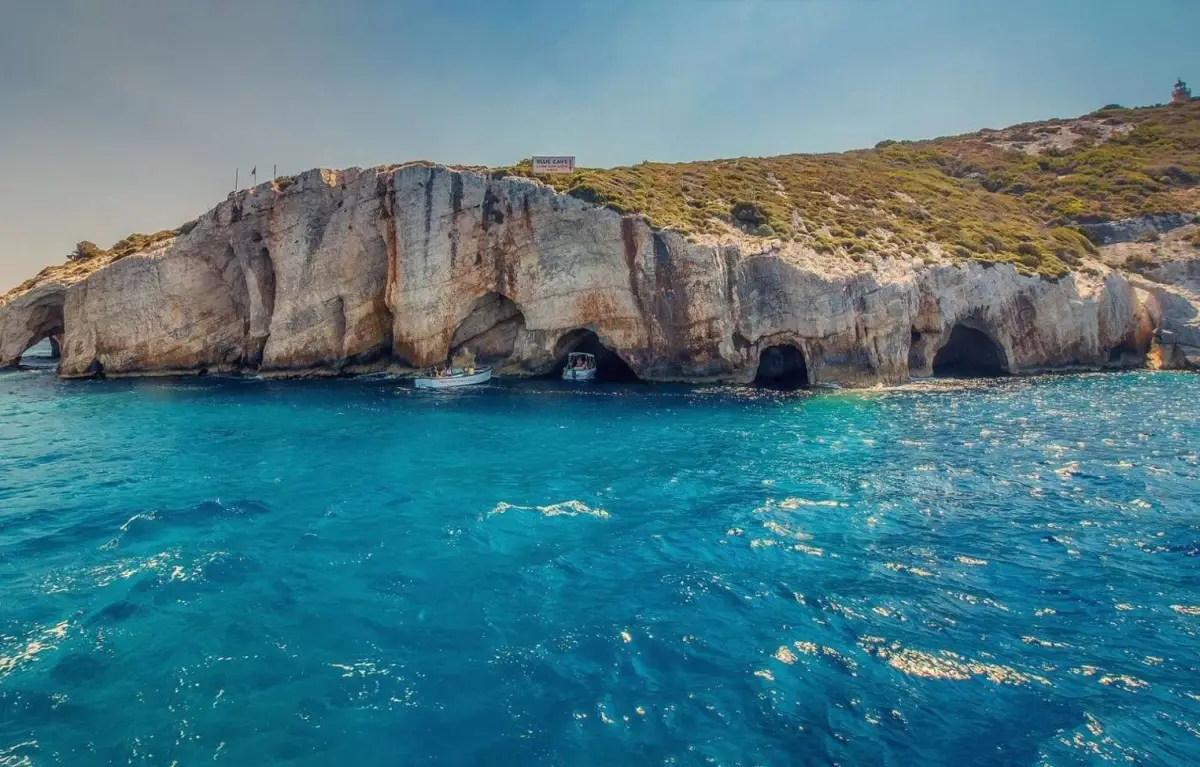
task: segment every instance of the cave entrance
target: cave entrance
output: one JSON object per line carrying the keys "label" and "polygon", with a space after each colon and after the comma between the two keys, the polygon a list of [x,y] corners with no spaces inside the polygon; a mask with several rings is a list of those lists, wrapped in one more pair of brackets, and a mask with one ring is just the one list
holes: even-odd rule
{"label": "cave entrance", "polygon": [[807,388],[810,384],[806,362],[802,351],[794,344],[780,344],[768,347],[761,352],[754,382],[756,386],[784,390],[793,390]]}
{"label": "cave entrance", "polygon": [[1000,346],[987,334],[980,330],[958,323],[953,328],[948,339],[935,355],[932,364],[932,371],[935,376],[958,377],[1000,377],[1008,374],[1004,354]]}
{"label": "cave entrance", "polygon": [[569,354],[573,352],[593,354],[596,361],[596,381],[629,383],[642,381],[638,375],[616,352],[603,345],[596,333],[590,330],[581,328],[569,332],[559,339],[555,347],[555,365],[547,375],[548,378],[560,378]]}
{"label": "cave entrance", "polygon": [[467,350],[473,353],[478,364],[498,365],[509,359],[515,350],[518,337],[525,327],[525,318],[519,307],[510,299],[498,293],[490,292],[476,300],[470,312],[455,331],[450,348],[451,358]]}
{"label": "cave entrance", "polygon": [[1108,365],[1114,367],[1139,367],[1145,364],[1146,352],[1139,350],[1132,342],[1125,341],[1109,350],[1108,357]]}

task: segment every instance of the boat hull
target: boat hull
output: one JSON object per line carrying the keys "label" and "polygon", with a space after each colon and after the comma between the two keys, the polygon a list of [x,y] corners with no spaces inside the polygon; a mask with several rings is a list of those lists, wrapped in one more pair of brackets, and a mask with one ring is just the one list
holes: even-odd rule
{"label": "boat hull", "polygon": [[567,368],[563,370],[562,376],[563,380],[576,381],[585,381],[594,380],[596,373],[596,369],[577,369]]}
{"label": "boat hull", "polygon": [[442,377],[422,377],[414,379],[414,387],[420,389],[444,389],[457,388],[485,383],[492,378],[492,368],[484,368],[470,375],[463,373]]}

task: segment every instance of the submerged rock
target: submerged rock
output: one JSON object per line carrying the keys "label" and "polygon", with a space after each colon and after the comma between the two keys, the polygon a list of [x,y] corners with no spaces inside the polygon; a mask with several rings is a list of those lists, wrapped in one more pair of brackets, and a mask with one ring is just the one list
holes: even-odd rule
{"label": "submerged rock", "polygon": [[871,257],[854,261],[783,242],[734,234],[690,239],[524,179],[418,164],[377,169],[317,170],[234,194],[179,234],[92,270],[48,278],[0,302],[0,364],[13,364],[33,341],[62,333],[62,377],[215,372],[273,375],[333,374],[436,364],[465,348],[509,373],[550,373],[567,353],[592,338],[645,380],[754,380],[764,358],[770,375],[792,375],[798,385],[891,383],[964,365],[995,373],[1143,365],[1155,344],[1175,344],[1153,358],[1165,366],[1195,366],[1197,358],[1179,338],[1194,338],[1196,303],[1162,284],[1138,283],[1102,265],[1054,280],[1020,274],[1009,265]]}

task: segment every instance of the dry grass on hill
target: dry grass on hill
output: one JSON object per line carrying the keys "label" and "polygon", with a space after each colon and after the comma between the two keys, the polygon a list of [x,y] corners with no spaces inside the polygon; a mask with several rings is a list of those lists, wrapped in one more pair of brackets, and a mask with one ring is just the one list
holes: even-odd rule
{"label": "dry grass on hill", "polygon": [[[643,213],[652,225],[694,233],[717,234],[735,229],[754,235],[794,240],[854,258],[866,253],[924,255],[927,243],[936,242],[954,257],[1014,263],[1021,270],[1057,277],[1094,249],[1075,225],[1151,213],[1186,212],[1200,210],[1200,100],[1183,106],[1134,109],[1106,108],[1079,120],[1055,120],[920,142],[883,142],[874,149],[823,155],[792,155],[682,163],[649,163],[613,169],[581,169],[572,174],[540,177],[561,191],[628,213]],[[528,162],[496,172],[531,176]]]}

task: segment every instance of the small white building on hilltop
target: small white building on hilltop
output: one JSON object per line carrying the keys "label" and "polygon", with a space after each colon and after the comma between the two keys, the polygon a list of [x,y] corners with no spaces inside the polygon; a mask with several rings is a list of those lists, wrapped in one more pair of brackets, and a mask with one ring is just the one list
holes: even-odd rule
{"label": "small white building on hilltop", "polygon": [[1171,104],[1181,104],[1189,102],[1192,99],[1190,90],[1182,79],[1177,79],[1172,93]]}

